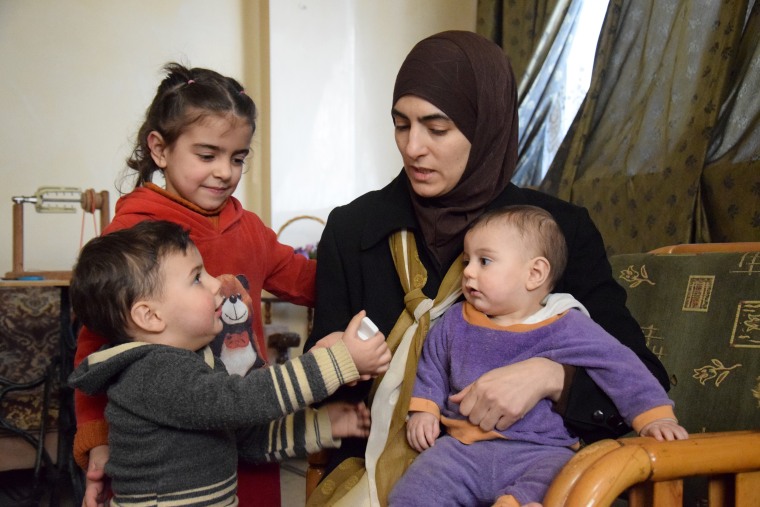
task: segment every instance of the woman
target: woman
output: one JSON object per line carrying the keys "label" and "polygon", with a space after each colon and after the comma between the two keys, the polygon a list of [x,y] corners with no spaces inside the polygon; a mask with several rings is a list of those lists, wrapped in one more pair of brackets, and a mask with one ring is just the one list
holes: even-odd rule
{"label": "woman", "polygon": [[[567,269],[554,290],[573,294],[589,311],[593,319],[624,344],[632,349],[667,389],[667,375],[656,357],[647,348],[640,328],[625,307],[625,292],[613,279],[601,237],[585,209],[532,190],[518,188],[509,182],[516,165],[518,121],[516,86],[510,64],[498,46],[473,32],[450,31],[431,36],[416,45],[403,63],[395,83],[392,112],[396,141],[405,167],[389,185],[332,211],[320,242],[317,273],[317,300],[314,329],[304,348],[309,349],[318,338],[343,327],[362,308],[386,336],[394,354],[397,377],[390,381],[391,371],[372,390],[372,433],[365,463],[347,458],[365,455],[366,441],[345,441],[327,471],[342,461],[343,465],[325,479],[309,504],[329,503],[344,494],[360,476],[361,493],[354,488],[345,499],[384,503],[390,489],[415,453],[405,443],[404,421],[419,352],[428,324],[457,298],[462,240],[468,225],[485,211],[511,204],[532,204],[550,211],[565,235],[569,252]],[[542,359],[532,360],[491,371],[457,396],[461,413],[485,430],[507,428],[543,398],[554,399],[568,427],[587,442],[619,435],[628,431],[613,404],[583,372]],[[363,399],[371,392],[369,382],[338,393],[346,398]]]}

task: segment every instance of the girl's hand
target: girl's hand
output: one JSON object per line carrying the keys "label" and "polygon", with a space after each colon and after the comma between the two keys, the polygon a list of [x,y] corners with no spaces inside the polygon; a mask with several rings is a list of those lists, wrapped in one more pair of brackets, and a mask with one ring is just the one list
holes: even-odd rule
{"label": "girl's hand", "polygon": [[346,402],[333,402],[325,405],[329,417],[331,422],[332,438],[361,437],[368,437],[370,428],[370,411],[363,402],[357,404],[353,404]]}
{"label": "girl's hand", "polygon": [[379,332],[372,337],[366,340],[359,338],[357,333],[362,318],[366,315],[366,311],[361,311],[352,318],[343,334],[342,339],[348,349],[361,376],[361,380],[367,380],[387,371],[392,355],[385,342],[385,338],[383,334]]}
{"label": "girl's hand", "polygon": [[84,507],[105,507],[107,499],[110,497],[110,480],[105,474],[104,469],[105,465],[109,458],[109,447],[105,444],[91,449],[89,453],[89,462],[86,474],[86,482],[84,495],[82,505]]}
{"label": "girl's hand", "polygon": [[440,426],[438,418],[434,415],[428,412],[413,412],[410,416],[407,422],[407,438],[410,446],[419,452],[421,452],[434,445],[436,440],[440,433]]}
{"label": "girl's hand", "polygon": [[460,413],[484,431],[505,430],[520,419],[542,399],[547,398],[557,401],[564,386],[564,371],[562,365],[545,358],[532,358],[527,360],[489,371],[458,393],[449,397],[452,402],[459,404]]}

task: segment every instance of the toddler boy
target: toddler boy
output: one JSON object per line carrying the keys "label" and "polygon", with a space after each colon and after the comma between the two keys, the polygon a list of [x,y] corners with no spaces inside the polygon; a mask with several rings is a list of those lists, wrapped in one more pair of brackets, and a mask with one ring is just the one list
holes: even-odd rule
{"label": "toddler boy", "polygon": [[353,319],[346,330],[330,340],[331,346],[319,348],[287,363],[253,371],[246,376],[229,375],[220,360],[212,354],[209,344],[222,329],[220,282],[205,271],[200,254],[184,229],[167,221],[146,221],[92,240],[82,250],[74,270],[70,290],[73,311],[85,326],[110,340],[110,346],[88,356],[70,376],[69,384],[90,394],[107,390],[110,458],[105,467],[114,495],[111,505],[236,505],[237,457],[256,462],[276,460],[339,445],[341,437],[368,435],[369,415],[366,407],[332,403],[319,410],[301,409],[330,395],[341,385],[359,379],[361,374],[374,376],[386,371],[391,355],[380,332],[365,342],[355,335],[363,312]]}

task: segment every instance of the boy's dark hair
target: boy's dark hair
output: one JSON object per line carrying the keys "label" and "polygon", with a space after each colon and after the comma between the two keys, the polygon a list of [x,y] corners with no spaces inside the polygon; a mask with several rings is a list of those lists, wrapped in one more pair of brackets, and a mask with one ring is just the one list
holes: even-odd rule
{"label": "boy's dark hair", "polygon": [[159,296],[163,289],[163,276],[161,270],[161,262],[168,254],[180,252],[185,253],[193,243],[189,237],[189,232],[173,222],[148,220],[127,229],[120,230],[90,240],[82,249],[74,269],[69,290],[73,311],[82,324],[108,341],[114,344],[133,341],[127,332],[129,315],[133,304],[141,298]]}
{"label": "boy's dark hair", "polygon": [[539,207],[528,205],[512,205],[486,212],[472,223],[469,230],[473,230],[490,222],[497,221],[510,224],[517,229],[522,239],[533,245],[538,253],[549,261],[550,267],[550,272],[548,280],[551,291],[563,274],[567,264],[568,251],[564,235],[552,215],[547,211]]}
{"label": "boy's dark hair", "polygon": [[147,109],[144,122],[138,132],[135,149],[127,161],[128,167],[137,171],[136,187],[151,181],[153,173],[159,169],[152,158],[147,140],[151,130],[160,133],[167,145],[171,146],[188,127],[210,115],[218,115],[231,114],[247,122],[255,133],[257,112],[254,102],[235,79],[224,76],[212,70],[201,68],[188,68],[173,62],[165,65],[164,70],[167,75],[160,84],[151,105]]}

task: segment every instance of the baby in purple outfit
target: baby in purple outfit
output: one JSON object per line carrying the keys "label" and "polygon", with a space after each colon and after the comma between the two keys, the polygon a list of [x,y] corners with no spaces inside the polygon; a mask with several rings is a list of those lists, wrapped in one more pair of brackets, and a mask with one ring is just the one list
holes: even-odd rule
{"label": "baby in purple outfit", "polygon": [[[462,288],[466,301],[452,306],[427,335],[418,367],[407,426],[408,444],[421,453],[392,491],[388,503],[400,506],[456,504],[460,505],[539,506],[552,479],[572,456],[579,442],[567,429],[552,400],[543,399],[520,420],[505,430],[484,431],[460,414],[459,406],[449,398],[465,389],[487,371],[534,357],[542,357],[563,364],[586,368],[593,380],[607,393],[629,425],[641,435],[663,440],[688,439],[687,431],[676,422],[672,400],[635,354],[590,319],[585,308],[569,294],[550,293],[566,266],[567,250],[562,233],[550,213],[533,206],[511,206],[483,214],[471,227],[464,240]],[[439,438],[442,424],[446,433]]]}

